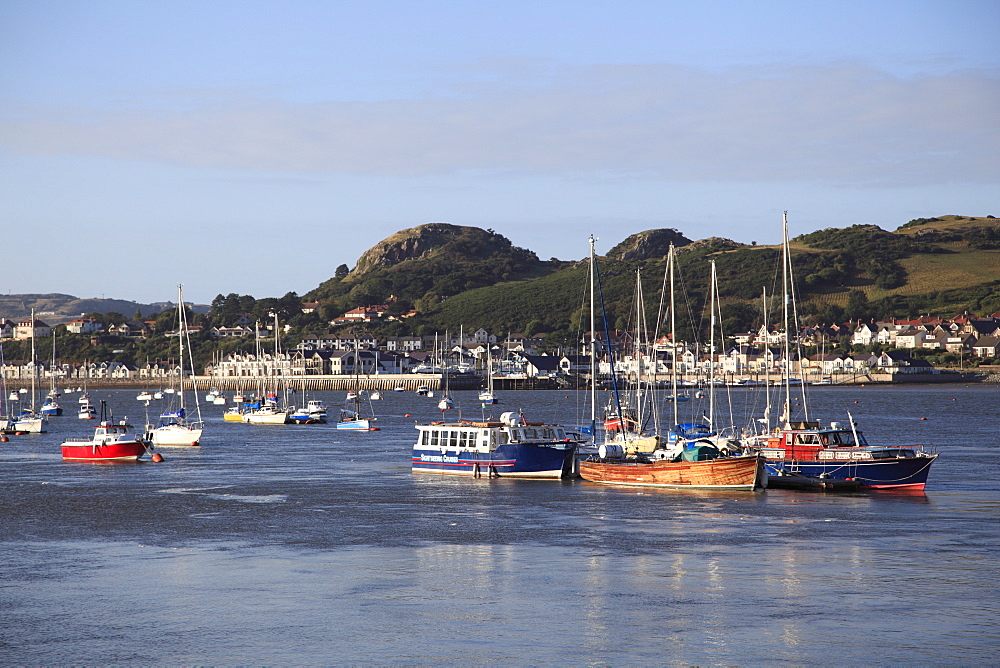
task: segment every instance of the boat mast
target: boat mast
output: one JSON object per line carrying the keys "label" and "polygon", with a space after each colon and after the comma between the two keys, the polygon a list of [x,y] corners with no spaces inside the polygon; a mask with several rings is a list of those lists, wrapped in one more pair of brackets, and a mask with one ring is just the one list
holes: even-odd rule
{"label": "boat mast", "polygon": [[178,283],[178,328],[179,350],[179,388],[180,394],[179,403],[181,416],[183,417],[185,408],[184,385],[184,339],[186,330],[185,325],[184,305],[182,291],[182,285]]}
{"label": "boat mast", "polygon": [[715,388],[715,374],[714,361],[716,317],[716,298],[717,283],[716,264],[714,258],[710,263],[711,270],[710,289],[710,335],[709,358],[709,424],[715,431],[714,416]]}
{"label": "boat mast", "polygon": [[596,366],[595,304],[594,283],[595,249],[595,237],[591,234],[589,238],[590,256],[589,270],[590,326],[589,342],[590,347],[591,413],[591,442],[596,443],[596,383],[597,379]]}
{"label": "boat mast", "polygon": [[789,306],[791,298],[791,293],[789,287],[789,250],[787,226],[787,210],[783,214],[783,298],[784,340],[784,368],[785,402],[784,414],[785,422],[784,428],[790,428],[791,401],[790,396],[790,343],[791,333],[789,327]]}
{"label": "boat mast", "polygon": [[674,283],[675,279],[674,274],[674,266],[675,256],[674,245],[671,243],[669,247],[668,256],[668,263],[670,283],[670,302],[669,306],[671,321],[670,333],[671,345],[671,379],[673,399],[673,425],[679,424],[678,410],[679,396],[678,398],[677,370],[676,329]]}
{"label": "boat mast", "polygon": [[35,312],[33,307],[31,313],[31,335],[32,371],[31,411],[33,416],[35,415],[36,405],[36,393],[37,371],[35,330]]}

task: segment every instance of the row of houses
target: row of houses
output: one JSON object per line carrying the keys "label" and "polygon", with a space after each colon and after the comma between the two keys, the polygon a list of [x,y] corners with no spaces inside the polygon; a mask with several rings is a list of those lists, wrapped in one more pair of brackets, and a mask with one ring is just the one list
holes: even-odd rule
{"label": "row of houses", "polygon": [[136,380],[160,380],[166,383],[180,376],[180,367],[172,362],[150,362],[140,365],[133,365],[115,361],[109,362],[90,362],[82,364],[63,363],[54,365],[47,362],[38,362],[9,360],[0,365],[0,375],[6,380],[14,380],[27,381],[34,377],[46,384],[53,381],[58,383],[62,381],[95,379]]}
{"label": "row of houses", "polygon": [[974,318],[965,314],[949,320],[929,316],[913,320],[896,320],[859,324],[852,333],[851,344],[868,346],[875,344],[903,349],[922,349],[937,350],[988,358],[1000,356],[1000,312],[984,318]]}

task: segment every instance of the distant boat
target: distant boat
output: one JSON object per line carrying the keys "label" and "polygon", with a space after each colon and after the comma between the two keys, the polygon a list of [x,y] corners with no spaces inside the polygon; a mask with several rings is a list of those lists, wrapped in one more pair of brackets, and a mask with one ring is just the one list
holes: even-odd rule
{"label": "distant boat", "polygon": [[175,394],[179,404],[173,406],[173,397],[168,407],[173,409],[161,413],[159,425],[147,425],[147,437],[153,445],[164,447],[192,447],[200,445],[204,427],[196,394],[195,398],[198,420],[189,420],[186,411],[184,385],[185,378],[184,365],[185,344],[189,343],[186,316],[181,286],[178,286],[178,325],[179,361],[178,390]]}
{"label": "distant boat", "polygon": [[136,396],[136,400],[141,401],[151,401],[154,399],[153,394],[149,392],[144,390]]}
{"label": "distant boat", "polygon": [[96,409],[91,403],[87,402],[87,403],[79,405],[78,414],[78,419],[96,419]]}

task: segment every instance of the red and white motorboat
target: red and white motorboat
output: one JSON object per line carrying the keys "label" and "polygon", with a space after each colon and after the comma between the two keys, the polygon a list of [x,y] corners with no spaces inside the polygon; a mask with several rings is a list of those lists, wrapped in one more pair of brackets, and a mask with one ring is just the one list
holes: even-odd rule
{"label": "red and white motorboat", "polygon": [[138,461],[148,448],[147,443],[134,434],[133,428],[124,421],[117,423],[102,420],[95,428],[95,433],[91,439],[71,438],[63,442],[61,446],[63,460],[74,461],[116,462],[123,461]]}

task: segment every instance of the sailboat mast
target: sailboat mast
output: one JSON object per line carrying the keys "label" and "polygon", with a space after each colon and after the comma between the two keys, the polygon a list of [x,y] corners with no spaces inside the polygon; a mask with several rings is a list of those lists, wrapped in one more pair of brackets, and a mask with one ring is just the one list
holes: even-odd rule
{"label": "sailboat mast", "polygon": [[789,305],[791,297],[789,287],[789,250],[787,226],[787,210],[783,214],[783,289],[784,349],[784,368],[785,402],[784,416],[785,420],[785,428],[789,428],[791,407],[790,390],[790,341],[791,333],[789,327]]}
{"label": "sailboat mast", "polygon": [[591,234],[589,238],[590,256],[589,272],[590,326],[589,342],[590,352],[591,408],[591,443],[596,442],[596,387],[597,375],[596,371],[595,298],[594,290],[595,242],[595,237]]}
{"label": "sailboat mast", "polygon": [[709,364],[710,369],[709,378],[709,421],[714,431],[715,373],[714,357],[715,345],[716,311],[716,297],[717,283],[716,264],[714,258],[710,264],[711,268],[710,291],[710,331]]}
{"label": "sailboat mast", "polygon": [[178,283],[178,328],[179,350],[179,389],[180,393],[179,404],[182,417],[185,408],[184,385],[184,339],[186,330],[185,323],[184,305],[182,291],[182,285]]}
{"label": "sailboat mast", "polygon": [[33,415],[36,408],[36,392],[37,374],[36,347],[35,335],[36,331],[35,326],[35,312],[32,308],[31,315],[31,340],[32,362],[32,380],[31,405],[32,413]]}
{"label": "sailboat mast", "polygon": [[675,309],[675,297],[674,293],[675,285],[674,267],[675,257],[674,245],[671,243],[669,247],[668,256],[668,261],[670,284],[670,306],[671,326],[670,330],[671,348],[671,380],[673,399],[673,425],[679,424],[677,372],[676,326]]}
{"label": "sailboat mast", "polygon": [[[765,387],[765,411],[766,427],[765,431],[769,433],[771,430],[771,390],[769,387]],[[767,325],[769,321],[767,297],[766,296],[766,285],[762,289],[762,315],[763,325],[766,331]]]}

